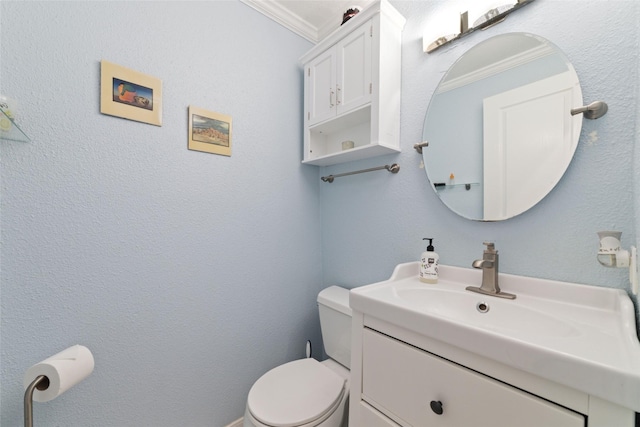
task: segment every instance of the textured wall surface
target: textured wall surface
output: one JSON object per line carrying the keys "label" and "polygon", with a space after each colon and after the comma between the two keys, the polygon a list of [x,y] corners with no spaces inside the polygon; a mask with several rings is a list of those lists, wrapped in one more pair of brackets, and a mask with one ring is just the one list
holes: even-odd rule
{"label": "textured wall surface", "polygon": [[[635,101],[635,124],[636,134],[634,140],[635,164],[633,181],[634,185],[633,197],[635,201],[635,209],[634,213],[636,237],[636,248],[640,248],[640,102]],[[636,313],[639,326],[640,324],[640,295],[636,295],[635,301],[636,305]],[[635,41],[635,45],[634,52],[640,52],[640,32],[636,32]],[[636,87],[636,100],[640,100],[640,76],[638,76],[638,84]],[[640,13],[636,13],[635,20],[636,18],[636,28],[640,28]]]}
{"label": "textured wall surface", "polygon": [[[402,168],[397,175],[378,173],[355,175],[321,187],[325,282],[341,281],[353,287],[389,278],[395,264],[416,260],[425,247],[422,237],[435,237],[434,245],[443,264],[467,267],[482,254],[484,240],[494,240],[500,253],[501,272],[628,289],[628,272],[622,269],[606,269],[596,261],[597,231],[611,229],[623,231],[623,245],[627,248],[637,241],[634,207],[640,197],[637,181],[638,160],[636,147],[636,183],[634,187],[634,148],[637,144],[638,26],[639,3],[634,1],[588,2],[544,0],[534,2],[509,17],[499,25],[473,34],[431,54],[422,53],[422,33],[447,7],[452,14],[464,8],[464,2],[400,1],[391,2],[408,20],[403,32],[401,136],[402,153],[354,163],[323,168],[324,175],[397,162]],[[411,146],[421,141],[423,120],[431,97],[443,75],[459,56],[481,41],[499,34],[514,31],[538,34],[556,44],[572,62],[580,80],[585,101],[604,100],[609,104],[609,113],[601,119],[584,121],[578,148],[572,162],[561,181],[549,195],[529,211],[509,220],[495,223],[473,222],[451,213],[430,188],[419,156]],[[465,126],[456,122],[448,125]]]}
{"label": "textured wall surface", "polygon": [[[635,1],[536,1],[500,24],[432,54],[422,53],[422,31],[447,7],[462,5],[459,1],[391,1],[408,20],[403,35],[402,154],[320,169],[301,165],[302,75],[296,60],[312,46],[239,2],[0,2],[0,91],[20,101],[20,122],[34,141],[26,144],[1,141],[1,214],[0,425],[14,426],[22,423],[22,375],[29,366],[74,343],[86,344],[94,353],[97,368],[88,379],[52,402],[35,405],[36,424],[68,426],[223,426],[241,416],[248,387],[271,366],[302,356],[304,339],[320,343],[315,297],[322,286],[336,283],[351,287],[387,279],[396,263],[415,260],[424,249],[423,237],[433,237],[443,264],[467,266],[482,253],[482,240],[495,240],[504,272],[621,288],[627,288],[626,271],[601,268],[596,261],[597,230],[622,230],[624,247],[640,240],[640,206],[639,89],[640,7]],[[501,223],[479,223],[460,218],[446,209],[431,190],[412,144],[419,142],[429,100],[443,74],[459,56],[481,40],[510,31],[528,31],[550,39],[568,55],[579,75],[586,103],[600,98],[609,104],[609,114],[596,121],[585,121],[575,158],[557,188],[531,211]],[[165,96],[162,128],[99,114],[99,62],[102,58],[162,79]],[[233,156],[229,158],[186,150],[188,104],[233,116]],[[323,185],[317,176],[398,162],[402,169],[396,176],[382,172],[351,176]]]}
{"label": "textured wall surface", "polygon": [[[247,392],[254,381],[269,368],[304,355],[304,343],[309,337],[321,348],[315,298],[322,285],[317,168],[301,165],[301,132],[302,76],[297,60],[312,45],[240,2],[1,2],[2,92],[20,101],[19,121],[32,139],[32,143],[0,142],[2,165],[2,213],[1,426],[22,425],[22,378],[27,367],[75,343],[91,348],[97,365],[91,377],[52,402],[34,404],[35,426],[223,426],[242,416]],[[162,128],[99,114],[100,63],[103,59],[162,79],[164,107]],[[233,116],[233,152],[231,158],[187,150],[187,107],[191,105]]]}

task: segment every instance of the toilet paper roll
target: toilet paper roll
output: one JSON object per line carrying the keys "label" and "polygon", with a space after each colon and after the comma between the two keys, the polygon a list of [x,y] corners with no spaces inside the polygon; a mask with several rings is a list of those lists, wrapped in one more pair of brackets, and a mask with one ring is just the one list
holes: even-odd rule
{"label": "toilet paper roll", "polygon": [[40,402],[47,402],[59,396],[83,380],[91,374],[94,368],[94,359],[92,353],[88,348],[81,345],[75,345],[64,350],[32,366],[26,371],[23,383],[25,390],[38,376],[43,375],[47,377],[49,381],[49,387],[45,390],[34,390],[33,396],[33,400]]}

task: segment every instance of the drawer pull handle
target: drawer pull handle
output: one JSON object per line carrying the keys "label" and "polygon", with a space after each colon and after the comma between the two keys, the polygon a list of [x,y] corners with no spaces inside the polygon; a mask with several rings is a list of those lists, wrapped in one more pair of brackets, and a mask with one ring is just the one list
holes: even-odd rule
{"label": "drawer pull handle", "polygon": [[443,407],[442,402],[438,401],[431,401],[430,404],[432,411],[438,415],[442,415],[443,413]]}

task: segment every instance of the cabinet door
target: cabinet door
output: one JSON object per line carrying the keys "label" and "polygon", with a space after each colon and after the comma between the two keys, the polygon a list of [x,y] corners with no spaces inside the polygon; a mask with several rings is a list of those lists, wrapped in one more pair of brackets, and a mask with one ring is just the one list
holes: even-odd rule
{"label": "cabinet door", "polygon": [[342,114],[367,103],[371,102],[372,84],[372,25],[370,21],[356,29],[337,45],[337,80],[336,84],[337,106],[337,115]]}
{"label": "cabinet door", "polygon": [[362,399],[403,425],[426,427],[430,426],[527,427],[551,426],[556,427],[585,427],[584,416],[488,377],[371,330],[365,330],[363,336],[363,386]]}
{"label": "cabinet door", "polygon": [[317,57],[307,65],[307,125],[312,125],[333,117],[336,115],[336,89],[335,74],[336,60],[335,49],[330,49]]}

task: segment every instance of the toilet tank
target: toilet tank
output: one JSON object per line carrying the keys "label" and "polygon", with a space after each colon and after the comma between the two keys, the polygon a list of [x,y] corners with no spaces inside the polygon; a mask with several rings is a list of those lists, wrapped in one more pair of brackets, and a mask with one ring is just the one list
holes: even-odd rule
{"label": "toilet tank", "polygon": [[351,346],[351,310],[349,306],[349,290],[336,286],[331,286],[321,291],[317,298],[322,335],[326,354],[331,358],[347,368],[350,368]]}

